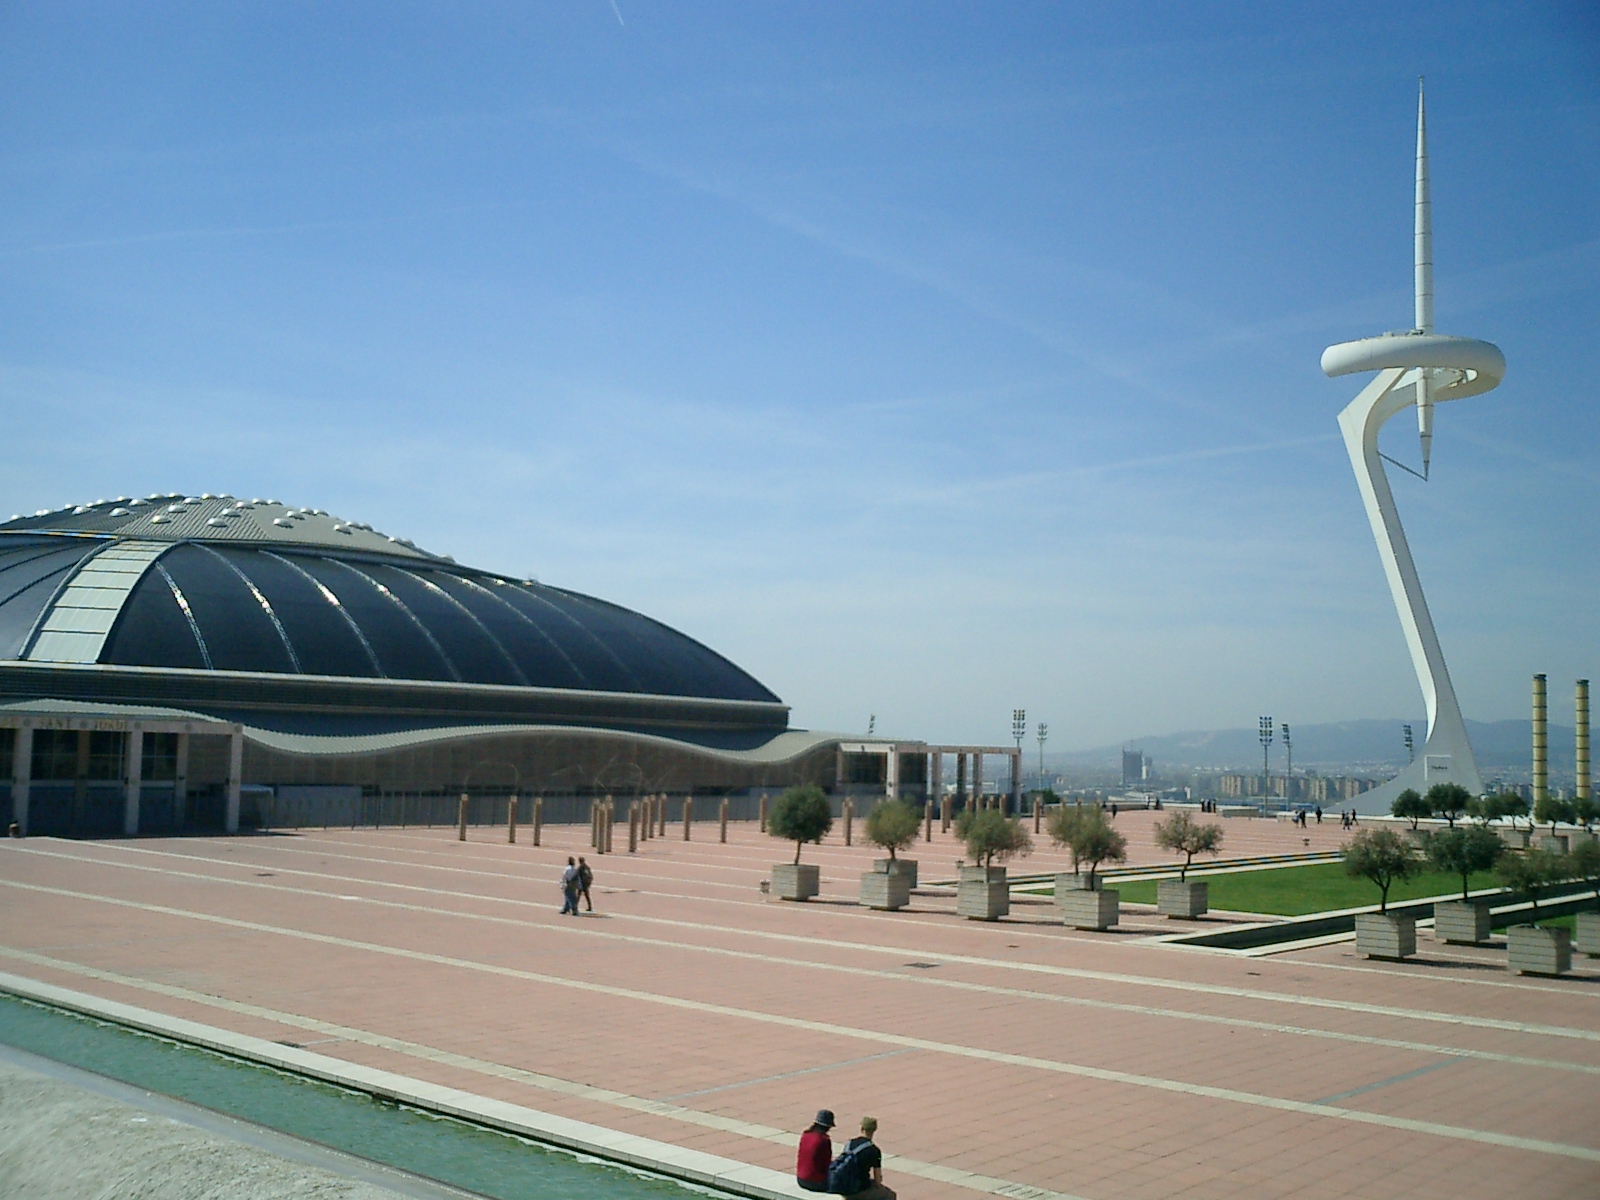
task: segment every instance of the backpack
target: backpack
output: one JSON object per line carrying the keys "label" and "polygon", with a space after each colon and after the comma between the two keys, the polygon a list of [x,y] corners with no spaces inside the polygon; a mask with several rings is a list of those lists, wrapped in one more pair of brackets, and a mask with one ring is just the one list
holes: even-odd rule
{"label": "backpack", "polygon": [[866,1190],[869,1185],[868,1172],[862,1161],[862,1151],[872,1143],[859,1139],[856,1144],[849,1145],[828,1165],[827,1192],[847,1196]]}
{"label": "backpack", "polygon": [[593,882],[593,873],[588,864],[584,864],[579,868],[578,883],[580,889],[587,890]]}

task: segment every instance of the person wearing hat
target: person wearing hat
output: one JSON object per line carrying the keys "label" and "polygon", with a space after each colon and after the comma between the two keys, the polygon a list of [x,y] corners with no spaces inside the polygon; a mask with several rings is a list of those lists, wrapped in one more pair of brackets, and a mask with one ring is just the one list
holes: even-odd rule
{"label": "person wearing hat", "polygon": [[832,1144],[828,1132],[835,1124],[833,1111],[824,1109],[817,1112],[814,1123],[801,1135],[798,1151],[796,1174],[796,1182],[804,1190],[815,1192],[827,1192],[829,1167],[832,1157]]}

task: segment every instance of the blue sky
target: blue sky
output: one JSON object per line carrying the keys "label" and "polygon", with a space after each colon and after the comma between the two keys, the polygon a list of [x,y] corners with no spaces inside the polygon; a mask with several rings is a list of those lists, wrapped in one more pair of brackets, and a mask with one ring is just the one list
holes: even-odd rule
{"label": "blue sky", "polygon": [[[1415,77],[1428,75],[1439,330],[1496,341],[1511,365],[1501,389],[1439,411],[1431,483],[1397,479],[1396,491],[1467,717],[1524,716],[1530,672],[1549,672],[1559,720],[1575,676],[1600,677],[1600,414],[1593,365],[1600,329],[1600,23],[1583,4],[666,4],[597,0],[558,4],[8,5],[0,9],[0,516],[128,493],[220,491],[321,507],[471,563],[597,594],[661,618],[725,652],[791,702],[798,725],[1004,741],[1014,705],[1051,724],[1053,751],[1177,729],[1419,715],[1419,696],[1334,419],[1360,381],[1324,379],[1316,364],[1325,344],[1409,325]],[[1396,419],[1385,448],[1413,460],[1416,441]]]}

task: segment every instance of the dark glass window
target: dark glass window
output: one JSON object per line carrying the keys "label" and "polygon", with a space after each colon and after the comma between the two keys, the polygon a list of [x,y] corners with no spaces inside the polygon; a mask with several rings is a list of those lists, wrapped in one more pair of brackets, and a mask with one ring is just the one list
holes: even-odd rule
{"label": "dark glass window", "polygon": [[177,773],[178,741],[179,735],[175,733],[148,733],[144,738],[142,761],[142,776],[144,780],[159,782],[175,781]]}
{"label": "dark glass window", "polygon": [[0,732],[0,780],[10,780],[13,776],[14,753],[16,730],[11,728],[2,728]]}
{"label": "dark glass window", "polygon": [[33,734],[31,778],[35,780],[48,781],[73,780],[76,776],[77,766],[78,730],[36,729]]}
{"label": "dark glass window", "polygon": [[153,566],[134,587],[108,637],[99,659],[102,664],[201,669],[207,667],[194,631],[161,571]]}
{"label": "dark glass window", "polygon": [[228,547],[217,551],[242,570],[269,601],[296,653],[302,673],[335,676],[375,677],[380,673],[349,621],[316,585],[316,581],[295,568],[306,566],[300,557]]}
{"label": "dark glass window", "polygon": [[379,564],[362,564],[362,572],[389,589],[433,635],[464,681],[489,684],[517,685],[525,682],[514,662],[479,621],[432,581],[397,568]]}
{"label": "dark glass window", "polygon": [[489,579],[471,579],[433,571],[428,578],[470,610],[513,656],[530,686],[579,689],[590,686],[588,680],[543,626],[504,596],[511,586]]}
{"label": "dark glass window", "polygon": [[334,593],[362,631],[388,678],[451,681],[457,676],[439,650],[431,644],[419,624],[400,604],[394,595],[356,567],[328,558],[302,558],[297,562]]}
{"label": "dark glass window", "polygon": [[121,779],[123,775],[124,755],[127,736],[120,732],[92,731],[89,736],[89,749],[87,778],[100,781]]}
{"label": "dark glass window", "polygon": [[202,547],[180,544],[159,560],[184,595],[207,648],[214,670],[292,673],[295,669],[277,629],[246,583],[226,562]]}

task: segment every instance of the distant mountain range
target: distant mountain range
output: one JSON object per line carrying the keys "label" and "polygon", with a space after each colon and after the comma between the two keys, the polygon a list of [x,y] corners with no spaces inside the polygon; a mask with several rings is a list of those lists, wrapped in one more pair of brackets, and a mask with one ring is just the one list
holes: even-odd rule
{"label": "distant mountain range", "polygon": [[[1046,764],[1120,767],[1120,751],[1139,749],[1160,768],[1179,766],[1260,772],[1262,753],[1256,728],[1210,730],[1131,738],[1123,744],[1046,756]],[[1328,773],[1386,769],[1391,773],[1408,762],[1403,740],[1403,719],[1292,725],[1294,766]],[[1487,775],[1527,776],[1531,759],[1531,722],[1527,720],[1490,722],[1465,721],[1479,768]],[[1551,724],[1548,732],[1551,773],[1570,775],[1574,769],[1574,727]],[[1280,733],[1271,746],[1272,770],[1283,770],[1284,752]],[[1427,723],[1419,717],[1411,721],[1419,754]]]}

